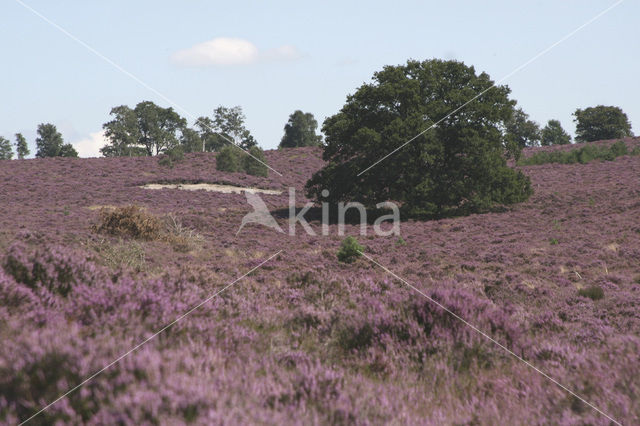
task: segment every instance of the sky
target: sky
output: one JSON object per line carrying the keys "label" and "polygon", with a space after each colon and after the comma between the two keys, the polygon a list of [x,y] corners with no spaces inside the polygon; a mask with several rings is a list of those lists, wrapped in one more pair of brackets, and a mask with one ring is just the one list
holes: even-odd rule
{"label": "sky", "polygon": [[343,106],[347,97],[385,65],[399,65],[410,59],[456,59],[487,73],[512,88],[512,96],[530,117],[543,125],[550,119],[558,119],[573,136],[575,129],[572,114],[576,109],[603,104],[620,106],[630,118],[635,135],[640,132],[640,87],[637,74],[640,67],[640,1],[625,1],[524,67],[518,68],[609,7],[617,0],[463,1],[330,1],[316,2],[284,1],[247,1],[219,2],[199,0],[77,1],[3,0],[0,5],[0,49],[3,59],[1,78],[0,135],[13,140],[14,133],[23,132],[34,154],[37,124],[54,123],[66,141],[73,144],[83,157],[98,156],[103,145],[102,124],[110,120],[110,108],[150,100],[164,107],[171,106],[192,123],[197,116],[212,115],[215,106],[241,106],[247,118],[246,125],[263,149],[277,148],[289,115],[297,109],[313,113],[320,124]]}

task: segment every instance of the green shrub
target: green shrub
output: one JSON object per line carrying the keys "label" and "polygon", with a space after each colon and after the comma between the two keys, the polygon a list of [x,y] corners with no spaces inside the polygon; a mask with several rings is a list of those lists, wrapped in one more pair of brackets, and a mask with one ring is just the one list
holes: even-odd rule
{"label": "green shrub", "polygon": [[158,161],[158,165],[165,166],[172,168],[176,163],[181,162],[184,158],[184,152],[183,148],[178,146],[170,149],[166,151],[164,155],[162,155]]}
{"label": "green shrub", "polygon": [[345,263],[350,263],[354,262],[357,258],[361,256],[364,249],[358,242],[354,237],[350,236],[343,240],[341,247],[338,252],[337,255],[339,261]]}
{"label": "green shrub", "polygon": [[266,165],[266,161],[263,150],[256,146],[252,146],[248,151],[249,155],[244,154],[243,162],[244,170],[247,174],[257,176],[268,177],[268,168]]}
{"label": "green shrub", "polygon": [[550,238],[549,242],[550,242],[551,245],[555,245],[559,244],[559,241],[555,238]]}
{"label": "green shrub", "polygon": [[597,160],[612,161],[621,156],[631,154],[640,153],[638,146],[630,154],[624,141],[617,141],[609,147],[602,147],[590,145],[568,151],[539,152],[529,157],[520,159],[518,162],[519,165],[537,165],[549,163],[573,164],[575,163],[586,164],[592,161]]}
{"label": "green shrub", "polygon": [[603,298],[604,296],[604,292],[602,288],[596,285],[593,285],[583,289],[579,289],[578,293],[580,296],[589,298],[593,300],[598,300]]}
{"label": "green shrub", "polygon": [[243,155],[237,147],[229,145],[224,146],[216,156],[216,166],[217,170],[227,172],[237,172],[242,171],[242,164],[241,160],[240,155]]}

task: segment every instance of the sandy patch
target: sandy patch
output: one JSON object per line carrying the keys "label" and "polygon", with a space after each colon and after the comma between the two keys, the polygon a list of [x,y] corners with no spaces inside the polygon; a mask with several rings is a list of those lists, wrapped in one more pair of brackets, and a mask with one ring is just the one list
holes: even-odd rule
{"label": "sandy patch", "polygon": [[278,195],[283,192],[280,190],[272,190],[250,187],[244,187],[229,185],[200,183],[196,184],[149,184],[141,186],[139,188],[156,190],[163,189],[176,189],[192,191],[201,190],[224,193],[235,193],[239,194],[243,192],[267,194],[270,195]]}

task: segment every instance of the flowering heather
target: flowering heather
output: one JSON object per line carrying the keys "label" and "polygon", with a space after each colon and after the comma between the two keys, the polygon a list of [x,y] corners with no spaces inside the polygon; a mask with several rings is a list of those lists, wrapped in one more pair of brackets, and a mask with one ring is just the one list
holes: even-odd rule
{"label": "flowering heather", "polygon": [[[172,168],[159,166],[156,158],[50,159],[3,161],[0,168],[0,424],[15,424],[25,419],[275,253],[283,252],[33,419],[33,424],[329,424],[610,424],[609,420],[362,256],[347,264],[336,257],[343,239],[332,224],[328,236],[320,236],[320,221],[310,221],[318,236],[299,232],[293,237],[252,223],[235,236],[244,215],[251,210],[244,195],[172,189],[148,190],[139,187],[149,183],[204,182],[285,190],[281,195],[260,195],[282,227],[286,229],[287,187],[295,187],[300,207],[308,201],[302,193],[307,179],[323,165],[318,147],[265,152],[268,164],[283,174],[263,177],[217,171],[213,154],[188,154]],[[364,253],[621,423],[640,423],[640,180],[640,156],[622,156],[613,161],[582,164],[522,166],[536,192],[528,202],[500,212],[434,221],[401,223],[402,244],[397,236],[359,236],[359,225],[346,225],[347,235],[355,235]],[[139,239],[97,231],[103,208],[139,205],[150,215],[173,218],[180,235],[198,235],[198,243],[178,247],[169,239]],[[627,139],[631,149],[639,140]]]}

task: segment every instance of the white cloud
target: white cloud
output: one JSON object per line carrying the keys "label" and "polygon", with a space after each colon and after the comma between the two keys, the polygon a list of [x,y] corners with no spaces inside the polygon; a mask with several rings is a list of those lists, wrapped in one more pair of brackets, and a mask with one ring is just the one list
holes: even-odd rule
{"label": "white cloud", "polygon": [[105,138],[103,130],[98,132],[92,133],[87,137],[76,142],[71,143],[78,152],[79,157],[85,158],[96,157],[100,157],[101,155],[99,150],[108,143],[108,140]]}
{"label": "white cloud", "polygon": [[299,57],[299,53],[294,46],[286,45],[271,49],[262,52],[250,41],[238,38],[232,38],[220,37],[212,40],[197,44],[189,48],[177,51],[171,57],[172,62],[179,65],[186,66],[209,66],[214,65],[221,66],[253,64],[262,61],[273,61],[290,60]]}

